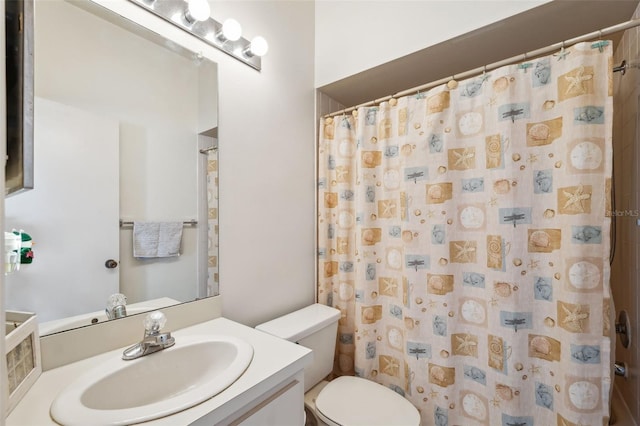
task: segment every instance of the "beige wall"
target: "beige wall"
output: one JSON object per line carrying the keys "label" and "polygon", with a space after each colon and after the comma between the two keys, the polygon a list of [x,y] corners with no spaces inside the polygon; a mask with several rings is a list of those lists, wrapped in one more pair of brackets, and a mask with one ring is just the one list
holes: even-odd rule
{"label": "beige wall", "polygon": [[[640,381],[638,375],[640,364],[639,344],[640,332],[638,309],[640,302],[640,233],[637,213],[640,208],[640,173],[640,147],[637,135],[638,127],[638,107],[640,91],[640,70],[631,67],[624,76],[620,73],[614,74],[614,122],[613,141],[614,149],[615,209],[622,214],[625,210],[629,215],[617,216],[616,249],[612,271],[611,283],[616,312],[616,319],[620,310],[626,310],[630,316],[632,327],[631,347],[624,349],[617,338],[616,351],[616,360],[626,362],[630,369],[630,377],[626,380],[620,377],[615,377],[615,391],[620,393],[636,422],[640,422]],[[629,62],[638,64],[638,41],[640,37],[640,28],[636,27],[626,31],[616,50],[613,63],[618,66],[624,58]],[[636,11],[633,18],[638,18],[640,12]]]}
{"label": "beige wall", "polygon": [[315,47],[316,51],[315,78],[316,88],[453,38],[541,5],[550,0],[495,0],[491,1],[443,0],[416,1],[410,0],[371,1],[317,0],[315,4],[316,22]]}

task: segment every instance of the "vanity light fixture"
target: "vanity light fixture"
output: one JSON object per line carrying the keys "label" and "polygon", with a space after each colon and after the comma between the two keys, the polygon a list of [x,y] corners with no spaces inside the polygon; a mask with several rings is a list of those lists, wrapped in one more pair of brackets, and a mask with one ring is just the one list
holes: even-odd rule
{"label": "vanity light fixture", "polygon": [[250,58],[256,56],[260,57],[266,54],[268,50],[268,43],[262,36],[257,36],[252,39],[250,43],[243,51],[243,55]]}
{"label": "vanity light fixture", "polygon": [[210,18],[210,13],[211,11],[210,6],[207,0],[187,0],[187,7],[184,15],[186,20],[190,23],[193,23],[201,21],[205,21]]}
{"label": "vanity light fixture", "polygon": [[222,51],[259,71],[261,70],[261,57],[268,52],[268,44],[264,38],[260,36],[254,38],[250,41],[242,37],[242,29],[237,20],[228,19],[221,23],[210,17],[210,6],[208,0],[128,0],[133,3],[196,37],[202,41]]}
{"label": "vanity light fixture", "polygon": [[223,43],[227,41],[236,41],[241,38],[242,30],[240,24],[234,19],[228,19],[223,22],[221,30],[215,35],[216,39]]}

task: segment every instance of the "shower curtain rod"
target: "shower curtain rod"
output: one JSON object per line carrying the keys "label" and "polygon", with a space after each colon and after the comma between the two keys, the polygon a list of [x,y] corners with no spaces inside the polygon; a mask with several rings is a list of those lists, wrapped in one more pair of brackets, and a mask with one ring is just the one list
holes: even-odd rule
{"label": "shower curtain rod", "polygon": [[[412,88],[390,95],[325,115],[324,118],[332,117],[350,112],[356,110],[361,107],[375,105],[391,99],[413,94],[459,79],[463,79],[518,62],[525,61],[557,50],[562,49],[566,46],[605,36],[638,26],[640,26],[640,19],[634,19],[628,21],[557,43],[535,50],[461,73]],[[614,72],[620,71],[624,72],[629,65],[625,60],[620,67],[614,67]]]}

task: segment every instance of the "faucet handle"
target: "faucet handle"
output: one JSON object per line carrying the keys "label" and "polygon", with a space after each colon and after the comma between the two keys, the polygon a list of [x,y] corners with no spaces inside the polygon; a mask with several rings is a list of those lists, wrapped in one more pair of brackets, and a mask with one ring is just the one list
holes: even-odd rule
{"label": "faucet handle", "polygon": [[107,300],[107,309],[111,310],[116,307],[122,305],[126,305],[126,297],[124,294],[120,293],[116,293],[111,295],[110,295]]}
{"label": "faucet handle", "polygon": [[148,314],[147,314],[143,322],[145,330],[145,335],[157,333],[163,328],[166,323],[166,316],[160,311],[154,311]]}
{"label": "faucet handle", "polygon": [[121,318],[126,316],[126,295],[119,293],[108,296],[107,303],[105,311],[108,319],[110,320],[113,319]]}

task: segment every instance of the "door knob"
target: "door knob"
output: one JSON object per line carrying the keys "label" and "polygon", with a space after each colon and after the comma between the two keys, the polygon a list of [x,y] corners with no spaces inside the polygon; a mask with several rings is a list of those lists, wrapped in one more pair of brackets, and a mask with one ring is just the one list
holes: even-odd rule
{"label": "door knob", "polygon": [[118,262],[113,259],[108,259],[105,263],[105,267],[109,269],[112,269],[117,267],[118,266]]}
{"label": "door knob", "polygon": [[631,325],[629,317],[626,311],[623,310],[619,312],[618,320],[615,325],[615,331],[619,336],[621,344],[625,348],[629,348],[630,344],[631,336]]}

